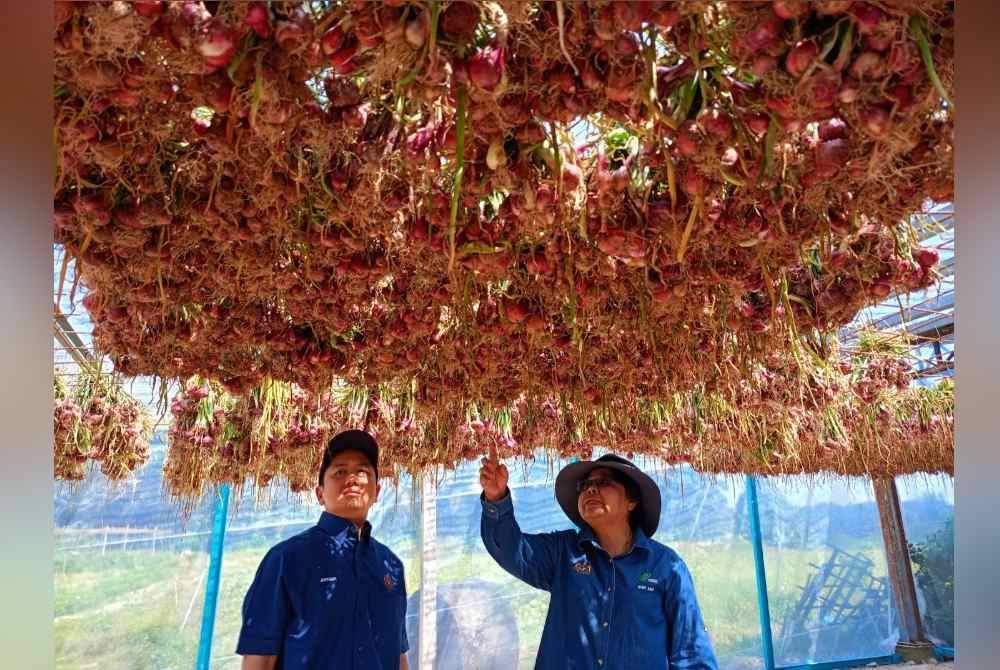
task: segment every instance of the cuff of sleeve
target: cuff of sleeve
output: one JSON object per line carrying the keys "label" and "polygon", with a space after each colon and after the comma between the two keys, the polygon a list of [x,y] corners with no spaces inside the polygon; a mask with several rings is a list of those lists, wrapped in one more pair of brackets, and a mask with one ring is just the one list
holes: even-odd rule
{"label": "cuff of sleeve", "polygon": [[495,502],[486,500],[484,492],[480,497],[483,509],[483,514],[489,518],[493,519],[497,519],[504,516],[513,514],[513,509],[512,498],[508,487],[505,497]]}
{"label": "cuff of sleeve", "polygon": [[236,653],[241,655],[279,656],[281,651],[281,640],[275,639],[256,637],[241,633],[237,644]]}

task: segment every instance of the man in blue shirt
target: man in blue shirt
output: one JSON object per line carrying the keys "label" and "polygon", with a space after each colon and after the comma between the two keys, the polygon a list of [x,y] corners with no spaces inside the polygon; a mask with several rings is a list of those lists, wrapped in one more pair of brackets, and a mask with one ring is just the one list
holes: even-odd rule
{"label": "man in blue shirt", "polygon": [[316,493],[324,510],[317,525],[274,546],[264,558],[245,597],[237,653],[243,655],[242,670],[409,670],[406,655],[408,644],[405,628],[406,594],[403,565],[393,552],[373,538],[366,514],[378,498],[378,448],[373,438],[364,431],[352,430],[339,433],[328,444],[322,460]]}
{"label": "man in blue shirt", "polygon": [[660,518],[660,494],[654,481],[625,459],[610,454],[593,461],[579,461],[566,466],[556,478],[556,496],[561,508],[580,529],[538,534],[522,533],[514,516],[506,468],[492,456],[484,459],[479,481],[483,487],[481,533],[487,551],[509,573],[533,586],[550,592],[550,603],[535,666],[536,670],[717,670],[717,663],[697,603],[692,578],[683,560],[671,549],[651,539]]}

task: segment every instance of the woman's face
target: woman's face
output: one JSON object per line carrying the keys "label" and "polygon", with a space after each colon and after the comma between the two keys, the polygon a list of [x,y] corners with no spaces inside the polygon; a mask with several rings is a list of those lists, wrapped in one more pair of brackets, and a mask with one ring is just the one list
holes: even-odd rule
{"label": "woman's face", "polygon": [[611,470],[600,467],[592,470],[579,484],[578,511],[585,522],[593,528],[614,527],[621,525],[628,525],[630,512],[637,506],[638,502],[629,498],[624,485],[613,479]]}

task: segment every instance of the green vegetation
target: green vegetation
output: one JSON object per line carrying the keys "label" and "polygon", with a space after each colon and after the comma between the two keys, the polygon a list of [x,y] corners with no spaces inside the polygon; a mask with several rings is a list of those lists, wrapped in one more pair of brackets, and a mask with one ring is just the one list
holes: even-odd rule
{"label": "green vegetation", "polygon": [[102,553],[96,550],[85,554],[66,553],[57,557],[55,564],[55,648],[58,668],[75,669],[99,668],[104,670],[190,667],[196,654],[201,614],[203,583],[207,562],[206,554],[190,552],[179,553],[146,551]]}
{"label": "green vegetation", "polygon": [[[57,668],[140,669],[190,668],[197,652],[207,555],[203,552],[137,551],[101,553],[98,549],[86,553],[61,550],[55,565],[56,614],[55,623]],[[727,659],[727,668],[758,668],[760,644],[752,552],[747,541],[733,543],[676,543],[672,545],[686,561],[694,576],[702,609],[718,655]],[[453,583],[473,578],[496,582],[506,593],[522,593],[511,601],[517,620],[523,667],[531,667],[548,606],[548,595],[511,579],[479,546],[472,551],[460,544],[444,543],[440,546],[439,583]],[[226,548],[215,628],[214,668],[237,669],[240,661],[233,654],[241,621],[241,601],[269,544]],[[771,588],[771,610],[776,629],[799,595],[798,588],[827,556],[827,550],[786,550],[765,553]],[[409,594],[419,589],[419,567],[414,559],[405,561]],[[413,539],[395,545],[399,556],[415,556]],[[878,547],[869,551],[877,566],[884,565]]]}
{"label": "green vegetation", "polygon": [[922,590],[925,600],[924,620],[928,633],[942,640],[947,645],[954,647],[954,518],[947,520],[941,529],[929,535],[923,543],[910,544],[909,551],[914,568],[914,577],[918,587]]}

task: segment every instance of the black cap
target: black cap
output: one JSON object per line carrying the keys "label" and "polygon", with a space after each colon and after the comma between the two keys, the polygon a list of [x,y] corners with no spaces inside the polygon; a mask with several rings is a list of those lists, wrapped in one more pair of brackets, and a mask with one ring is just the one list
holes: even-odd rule
{"label": "black cap", "polygon": [[330,462],[337,454],[346,450],[356,450],[364,454],[370,462],[375,472],[376,481],[378,477],[378,445],[372,436],[365,431],[353,429],[339,433],[329,441],[324,452],[318,480],[320,486],[322,486],[324,474]]}

